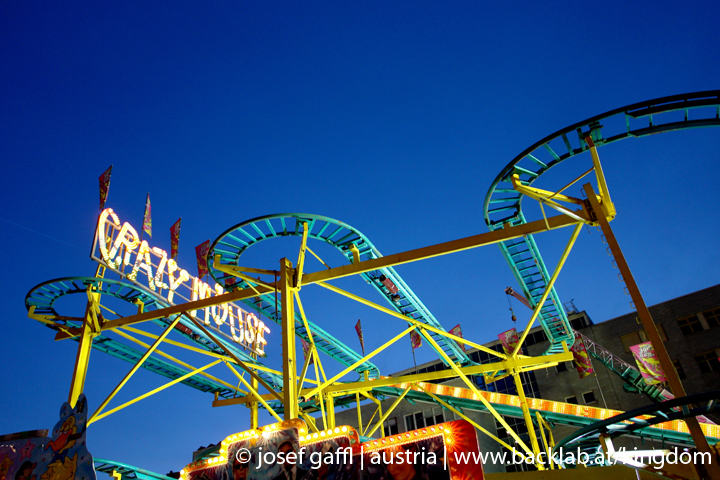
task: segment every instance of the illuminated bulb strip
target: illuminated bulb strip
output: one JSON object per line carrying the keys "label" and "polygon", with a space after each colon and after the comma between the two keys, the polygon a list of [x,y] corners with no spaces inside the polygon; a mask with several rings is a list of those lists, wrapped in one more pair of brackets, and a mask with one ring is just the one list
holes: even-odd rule
{"label": "illuminated bulb strip", "polygon": [[443,440],[449,443],[453,443],[450,439],[451,431],[444,425],[438,425],[408,432],[363,443],[361,446],[364,451],[372,451],[379,450],[391,447],[395,445],[402,445],[436,437],[443,437]]}
{"label": "illuminated bulb strip", "polygon": [[359,439],[356,431],[352,427],[342,426],[344,427],[339,427],[309,434],[306,436],[301,435],[299,438],[301,445],[306,446],[316,443],[335,438],[344,437],[348,438],[351,444],[356,443]]}
{"label": "illuminated bulb strip", "polygon": [[[624,413],[623,411],[578,405],[541,399],[527,398],[530,408],[541,411],[565,414],[595,419],[602,420]],[[412,385],[411,389],[422,393],[426,391],[438,395],[473,400],[480,400],[470,389],[458,387],[452,387],[421,382],[416,385]],[[495,392],[481,392],[488,402],[520,407],[519,397]],[[684,421],[671,421],[653,425],[652,428],[685,433],[690,433]],[[720,425],[700,423],[701,428],[706,436],[720,438]],[[391,385],[389,386],[405,390],[408,384]],[[650,419],[652,416],[640,416],[641,419]],[[631,423],[629,420],[622,423]]]}

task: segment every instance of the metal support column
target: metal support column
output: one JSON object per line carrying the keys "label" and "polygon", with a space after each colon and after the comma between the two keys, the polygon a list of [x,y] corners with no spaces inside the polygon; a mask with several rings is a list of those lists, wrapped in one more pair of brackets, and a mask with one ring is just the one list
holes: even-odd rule
{"label": "metal support column", "polygon": [[286,420],[298,417],[296,365],[294,299],[293,295],[294,271],[292,264],[286,257],[280,260],[281,272],[281,289],[283,352],[283,398],[284,416]]}
{"label": "metal support column", "polygon": [[[660,337],[654,322],[641,294],[613,232],[591,184],[585,184],[584,188],[588,198],[588,202],[592,210],[591,215],[595,215],[604,235],[632,299],[650,341],[660,362],[671,389],[676,398],[686,396],[684,388],[670,359],[664,344]],[[684,419],[687,425],[697,449],[701,452],[709,452],[712,458],[713,454],[696,418],[692,417]],[[712,479],[720,480],[720,469],[717,464],[712,463],[705,466]]]}

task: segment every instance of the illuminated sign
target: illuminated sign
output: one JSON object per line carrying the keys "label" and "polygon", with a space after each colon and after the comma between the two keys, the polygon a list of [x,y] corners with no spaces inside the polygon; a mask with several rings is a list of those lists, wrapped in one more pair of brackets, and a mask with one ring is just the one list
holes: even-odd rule
{"label": "illuminated sign", "polygon": [[[100,216],[92,258],[103,264],[123,277],[164,298],[172,305],[178,300],[193,301],[224,294],[223,286],[217,284],[213,287],[198,278],[192,276],[173,259],[168,257],[167,252],[157,247],[151,247],[146,240],[141,241],[136,230],[127,222],[122,223],[112,209],[108,208],[103,210]],[[223,304],[204,308],[200,320],[234,342],[262,356],[266,343],[265,334],[271,331],[254,313],[245,311],[233,303]],[[224,324],[229,332],[229,336],[220,329]],[[197,316],[198,310],[187,312],[193,316]],[[100,257],[95,254],[99,249]]]}

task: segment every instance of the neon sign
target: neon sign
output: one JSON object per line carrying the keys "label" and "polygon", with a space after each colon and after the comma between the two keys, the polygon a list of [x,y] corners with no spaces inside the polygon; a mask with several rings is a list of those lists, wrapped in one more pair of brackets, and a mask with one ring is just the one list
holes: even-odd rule
{"label": "neon sign", "polygon": [[[141,240],[135,228],[127,222],[121,223],[119,218],[112,209],[108,208],[103,210],[99,218],[95,242],[99,250],[100,258],[93,253],[92,258],[136,284],[140,285],[165,299],[172,305],[178,298],[187,301],[193,301],[224,294],[224,288],[218,284],[213,287],[198,278],[192,276],[163,250],[157,247],[150,247],[147,241]],[[203,308],[204,318],[200,319],[207,326],[213,327],[227,337],[219,328],[223,325],[228,325],[232,341],[262,356],[266,343],[265,334],[271,331],[254,313],[245,311],[233,303],[224,304]],[[193,316],[197,316],[198,310],[187,312]]]}

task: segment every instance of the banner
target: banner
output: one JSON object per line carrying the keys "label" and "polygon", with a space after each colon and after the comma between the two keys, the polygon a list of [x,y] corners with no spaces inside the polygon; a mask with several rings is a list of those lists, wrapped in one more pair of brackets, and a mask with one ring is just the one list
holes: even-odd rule
{"label": "banner", "polygon": [[364,338],[363,335],[361,324],[361,320],[359,319],[355,327],[360,343],[363,357],[365,356]]}
{"label": "banner", "polygon": [[570,350],[573,354],[573,361],[576,368],[581,379],[588,376],[594,372],[591,361],[588,354],[584,343],[579,334],[575,331],[575,342]]}
{"label": "banner", "polygon": [[519,341],[519,340],[516,328],[513,328],[498,335],[498,337],[503,347],[504,353],[507,354],[511,353],[516,347]]}
{"label": "banner", "polygon": [[639,370],[645,382],[649,385],[665,382],[666,378],[658,357],[657,357],[651,342],[647,342],[629,347],[634,357]]}
{"label": "banner", "polygon": [[[462,332],[460,324],[458,324],[449,331],[448,333],[452,334],[461,338],[463,338]],[[464,352],[466,351],[466,347],[465,344],[464,344],[457,342],[463,351]]]}
{"label": "banner", "polygon": [[[307,359],[311,346],[308,342],[301,338],[301,342],[304,355],[304,358]],[[314,359],[310,358],[309,365],[314,363]]]}
{"label": "banner", "polygon": [[413,350],[422,346],[422,338],[420,334],[417,331],[413,330],[410,334],[412,348]]}
{"label": "banner", "polygon": [[198,278],[201,279],[208,274],[207,259],[207,255],[209,251],[209,240],[207,240],[195,248],[196,252],[198,272]]}
{"label": "banner", "polygon": [[176,260],[178,253],[179,243],[179,239],[181,223],[181,218],[170,228],[171,238],[171,258]]}
{"label": "banner", "polygon": [[147,196],[144,215],[143,220],[143,225],[142,230],[147,233],[152,238],[152,232],[151,209],[151,205],[149,196],[148,192]]}
{"label": "banner", "polygon": [[105,205],[108,193],[109,187],[112,168],[112,164],[99,178],[100,207],[100,210],[103,210]]}

